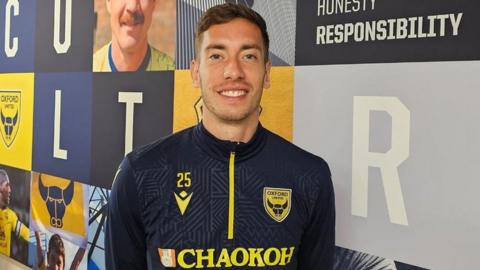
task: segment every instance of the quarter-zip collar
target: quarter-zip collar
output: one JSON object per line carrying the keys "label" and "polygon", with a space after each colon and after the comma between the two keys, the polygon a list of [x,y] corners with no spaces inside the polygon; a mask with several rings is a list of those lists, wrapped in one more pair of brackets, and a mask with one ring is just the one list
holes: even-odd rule
{"label": "quarter-zip collar", "polygon": [[210,156],[216,159],[224,161],[228,160],[230,156],[230,153],[234,152],[236,162],[239,162],[243,160],[248,159],[255,155],[264,147],[267,138],[266,131],[260,123],[258,125],[253,137],[247,143],[224,140],[220,140],[210,133],[204,126],[201,121],[193,130],[193,138],[195,143]]}

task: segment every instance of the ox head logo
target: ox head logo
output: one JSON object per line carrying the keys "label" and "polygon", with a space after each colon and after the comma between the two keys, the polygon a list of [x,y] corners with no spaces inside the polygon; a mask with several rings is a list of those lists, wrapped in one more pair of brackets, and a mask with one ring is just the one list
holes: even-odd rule
{"label": "ox head logo", "polygon": [[278,222],[282,222],[286,218],[290,212],[291,206],[291,189],[277,188],[273,188],[265,187],[264,190],[263,199],[264,203],[264,207],[269,216]]}
{"label": "ox head logo", "polygon": [[281,217],[283,213],[284,210],[287,209],[288,205],[288,201],[284,201],[286,202],[283,204],[275,204],[271,203],[269,199],[267,199],[267,206],[273,211],[275,216],[277,217]]}
{"label": "ox head logo", "polygon": [[20,99],[21,92],[17,91],[0,91],[0,133],[6,146],[9,147],[11,146],[15,139],[19,128],[21,97]]}
{"label": "ox head logo", "polygon": [[16,113],[14,117],[6,117],[3,113],[3,111],[0,111],[0,116],[2,124],[4,127],[4,131],[6,135],[7,136],[5,136],[7,140],[10,140],[12,136],[13,130],[17,123],[18,115],[18,110]]}
{"label": "ox head logo", "polygon": [[74,190],[74,183],[72,180],[64,190],[56,186],[45,186],[42,181],[41,174],[39,177],[39,188],[40,194],[43,200],[46,204],[50,217],[50,226],[57,228],[63,228],[63,218],[67,207],[71,202],[73,198]]}

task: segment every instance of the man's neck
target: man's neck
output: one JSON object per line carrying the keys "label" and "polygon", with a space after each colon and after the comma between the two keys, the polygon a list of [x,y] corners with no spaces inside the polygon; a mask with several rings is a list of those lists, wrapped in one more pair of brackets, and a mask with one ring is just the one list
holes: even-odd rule
{"label": "man's neck", "polygon": [[118,71],[137,71],[141,64],[142,64],[148,49],[148,43],[146,42],[140,45],[136,49],[127,51],[121,49],[117,41],[112,40],[111,47],[112,45],[112,56],[115,66]]}
{"label": "man's neck", "polygon": [[245,143],[249,141],[254,135],[257,129],[259,121],[258,115],[254,115],[241,121],[228,121],[220,120],[214,116],[208,114],[204,114],[203,117],[202,122],[207,131],[220,140],[224,140],[236,142],[241,142]]}

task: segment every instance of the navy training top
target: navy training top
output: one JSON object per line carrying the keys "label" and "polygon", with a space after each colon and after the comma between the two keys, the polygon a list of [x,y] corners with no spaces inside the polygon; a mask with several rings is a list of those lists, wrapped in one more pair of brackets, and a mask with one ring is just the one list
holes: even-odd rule
{"label": "navy training top", "polygon": [[201,123],[196,126],[166,137],[132,152],[124,158],[116,175],[109,200],[105,240],[106,268],[110,270],[161,269],[281,269],[318,270],[333,269],[335,233],[335,217],[334,196],[330,170],[324,160],[297,147],[259,125],[252,139],[247,144],[219,140],[207,131]]}

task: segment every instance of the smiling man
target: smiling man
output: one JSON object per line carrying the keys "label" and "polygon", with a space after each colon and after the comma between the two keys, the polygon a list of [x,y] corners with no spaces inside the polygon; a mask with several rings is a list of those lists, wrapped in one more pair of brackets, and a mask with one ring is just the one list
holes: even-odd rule
{"label": "smiling man", "polygon": [[190,63],[193,85],[200,88],[204,102],[203,121],[198,125],[179,132],[128,154],[121,164],[112,188],[109,204],[106,232],[106,269],[225,269],[287,269],[304,270],[333,269],[335,226],[334,194],[328,166],[324,160],[299,148],[264,128],[259,121],[261,97],[264,89],[269,87],[271,63],[268,58],[269,40],[265,21],[258,13],[242,5],[224,4],[209,9],[199,21],[196,33],[196,58]]}
{"label": "smiling man", "polygon": [[148,71],[163,70],[170,70],[175,68],[173,60],[168,56],[149,45],[147,33],[152,22],[152,17],[156,2],[153,0],[106,0],[107,9],[110,15],[110,25],[112,33],[112,41],[106,45],[94,54],[93,63],[93,71],[97,72],[100,71],[131,71],[144,70]]}

